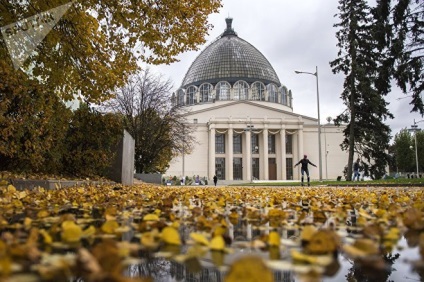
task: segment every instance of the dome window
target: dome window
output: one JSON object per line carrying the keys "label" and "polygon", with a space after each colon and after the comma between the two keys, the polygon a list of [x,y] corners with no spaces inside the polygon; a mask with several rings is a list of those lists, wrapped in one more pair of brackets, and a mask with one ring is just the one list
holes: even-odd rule
{"label": "dome window", "polygon": [[199,87],[200,97],[200,101],[204,103],[205,102],[212,101],[213,97],[212,98],[213,87],[212,85],[208,83],[204,83]]}
{"label": "dome window", "polygon": [[186,103],[188,105],[192,105],[196,103],[197,103],[196,96],[197,88],[194,86],[190,86],[187,88]]}
{"label": "dome window", "polygon": [[252,85],[251,90],[252,88],[252,95],[251,100],[264,101],[265,99],[265,86],[263,83],[259,82],[254,82]]}
{"label": "dome window", "polygon": [[228,82],[222,81],[216,85],[216,96],[217,100],[230,100],[230,94],[231,86]]}
{"label": "dome window", "polygon": [[249,85],[244,81],[237,81],[234,85],[234,100],[247,100],[248,96]]}
{"label": "dome window", "polygon": [[286,105],[288,105],[288,92],[286,87],[284,86],[283,85],[280,89],[281,100],[281,104]]}
{"label": "dome window", "polygon": [[268,99],[269,102],[273,102],[278,103],[278,89],[276,85],[271,83],[267,85]]}

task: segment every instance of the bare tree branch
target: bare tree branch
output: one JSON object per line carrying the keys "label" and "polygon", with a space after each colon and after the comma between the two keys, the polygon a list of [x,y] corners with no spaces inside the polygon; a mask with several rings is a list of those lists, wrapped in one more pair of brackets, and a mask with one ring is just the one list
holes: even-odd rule
{"label": "bare tree branch", "polygon": [[172,158],[184,151],[187,152],[191,151],[195,141],[192,135],[193,128],[188,126],[184,116],[185,112],[184,108],[178,107],[172,107],[171,96],[172,82],[161,75],[152,74],[149,68],[131,77],[126,85],[123,87],[116,89],[116,97],[103,104],[103,108],[116,113],[120,113],[124,119],[126,128],[135,139],[135,164],[137,172],[143,172],[147,173],[156,172],[165,172]]}

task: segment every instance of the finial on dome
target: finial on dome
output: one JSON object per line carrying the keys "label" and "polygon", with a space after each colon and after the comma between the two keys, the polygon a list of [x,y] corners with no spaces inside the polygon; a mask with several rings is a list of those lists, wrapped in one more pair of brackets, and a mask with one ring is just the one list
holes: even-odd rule
{"label": "finial on dome", "polygon": [[227,25],[227,29],[232,29],[232,23],[233,19],[229,17],[225,19]]}
{"label": "finial on dome", "polygon": [[237,36],[237,34],[232,27],[232,23],[233,19],[229,17],[225,19],[227,26],[223,34],[221,35],[223,36],[227,36],[232,35]]}

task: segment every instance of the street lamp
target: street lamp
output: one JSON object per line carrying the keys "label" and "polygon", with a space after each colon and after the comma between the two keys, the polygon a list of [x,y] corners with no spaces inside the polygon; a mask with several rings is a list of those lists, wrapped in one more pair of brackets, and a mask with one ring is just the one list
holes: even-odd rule
{"label": "street lamp", "polygon": [[182,175],[183,183],[180,183],[182,184],[184,183],[185,185],[185,126],[183,126],[183,138],[182,155]]}
{"label": "street lamp", "polygon": [[408,96],[396,98],[396,100],[399,100],[397,101],[408,98],[414,96],[412,95],[408,95]]}
{"label": "street lamp", "polygon": [[254,172],[253,167],[253,153],[255,153],[255,155],[258,151],[259,147],[257,145],[253,148],[252,153],[252,159],[251,163],[252,161],[251,168],[251,182],[253,183],[254,176],[253,173]]}
{"label": "street lamp", "polygon": [[[325,132],[325,157],[326,173],[326,180],[328,180],[328,170],[327,159],[328,151],[327,146],[326,133],[326,129]],[[328,116],[330,117],[327,117],[326,119],[328,123],[328,126],[332,120],[332,117]],[[325,126],[324,129],[326,128]]]}
{"label": "street lamp", "polygon": [[416,122],[414,118],[414,123],[415,124],[411,125],[411,131],[415,132],[414,133],[415,143],[415,148],[416,166],[416,176],[418,179],[419,175],[419,170],[417,146],[417,136],[416,138],[417,131],[420,131],[420,129],[418,129],[418,127],[417,123],[424,122],[424,120],[421,120]]}
{"label": "street lamp", "polygon": [[316,71],[315,73],[300,71],[295,71],[296,74],[308,74],[313,75],[316,77],[317,93],[317,100],[318,120],[318,138],[319,156],[319,181],[322,181],[322,161],[321,142],[321,135],[320,116],[320,112],[319,95],[318,76],[318,68],[316,65]]}
{"label": "street lamp", "polygon": [[[250,166],[251,174],[251,182],[253,182],[253,153],[252,151],[254,150],[251,150],[251,162]],[[249,126],[248,124],[244,130],[245,132],[248,131],[251,133],[252,133],[254,126],[255,125],[250,124]],[[254,149],[257,150],[258,147],[256,145]],[[251,143],[251,140],[249,140],[247,141]],[[249,166],[248,167],[249,169]]]}

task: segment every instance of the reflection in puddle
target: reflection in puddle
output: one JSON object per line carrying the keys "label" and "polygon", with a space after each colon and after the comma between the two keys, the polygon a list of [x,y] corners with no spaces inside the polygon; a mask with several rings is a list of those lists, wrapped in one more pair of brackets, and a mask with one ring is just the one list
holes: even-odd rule
{"label": "reflection in puddle", "polygon": [[[21,281],[22,275],[31,275],[34,281],[85,281],[81,277],[90,281],[103,281],[107,275],[116,279],[111,281],[125,281],[129,277],[150,277],[155,281],[222,281],[231,275],[246,274],[251,276],[263,275],[261,282],[276,281],[390,281],[423,281],[423,268],[417,271],[411,268],[418,261],[424,263],[418,249],[424,252],[424,236],[422,232],[424,224],[422,213],[422,189],[408,189],[403,197],[398,195],[399,190],[319,189],[300,190],[296,189],[250,189],[236,188],[196,190],[197,194],[193,196],[193,189],[163,189],[156,187],[147,187],[141,192],[128,187],[117,190],[98,187],[102,192],[97,189],[81,188],[66,190],[68,203],[57,204],[44,201],[47,196],[33,195],[37,201],[36,208],[12,209],[10,204],[5,208],[7,220],[1,220],[0,261],[0,276],[5,268],[2,258],[12,262],[10,278],[7,282]],[[98,197],[109,195],[98,204],[77,204],[82,195],[86,195],[89,191]],[[7,190],[4,194],[13,202],[22,195]],[[93,280],[91,275],[102,275],[99,279]],[[25,197],[27,202],[33,197]]]}
{"label": "reflection in puddle", "polygon": [[[281,249],[277,249],[278,255],[274,254],[268,249],[255,248],[253,241],[267,234],[272,230],[278,231],[282,239],[295,240],[300,236],[299,229],[271,228],[268,223],[260,227],[254,225],[247,220],[239,220],[238,224],[234,225],[230,224],[225,236],[231,240],[233,252],[227,254],[222,252],[209,252],[204,256],[198,259],[194,259],[181,263],[163,258],[149,258],[142,264],[129,266],[125,273],[130,277],[151,277],[156,281],[203,281],[207,282],[218,281],[223,281],[231,265],[242,256],[251,255],[259,256],[267,260],[277,257],[282,260],[290,261],[290,249],[301,249],[295,246],[287,246]],[[342,281],[424,281],[424,272],[413,272],[410,261],[419,260],[418,247],[418,240],[419,232],[407,231],[392,251],[379,258],[384,263],[380,268],[368,267],[367,262],[359,260],[354,261],[339,253],[334,261],[325,268],[321,281],[331,282]],[[273,269],[274,281],[283,281],[288,282],[301,280],[294,270],[279,270]],[[181,225],[180,232],[187,241],[190,233],[196,231],[192,225]],[[354,230],[349,232],[348,238],[357,236],[358,232]],[[354,226],[355,216],[353,212],[349,220]],[[293,215],[290,220],[295,220]],[[289,268],[294,266],[288,264]]]}

